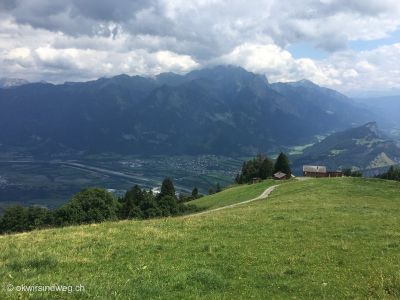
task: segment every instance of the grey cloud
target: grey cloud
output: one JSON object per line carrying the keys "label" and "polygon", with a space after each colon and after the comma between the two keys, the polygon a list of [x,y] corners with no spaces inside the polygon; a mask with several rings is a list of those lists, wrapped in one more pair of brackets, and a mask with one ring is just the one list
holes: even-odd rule
{"label": "grey cloud", "polygon": [[78,16],[81,16],[95,20],[102,21],[111,21],[117,23],[128,21],[135,17],[137,12],[151,8],[154,15],[160,14],[159,4],[157,1],[125,0],[116,0],[112,1],[104,0],[87,0],[83,1],[79,0],[72,0],[71,3],[72,7],[71,12],[71,17],[74,18]]}
{"label": "grey cloud", "polygon": [[4,59],[3,61],[4,65],[9,66],[13,66],[18,65],[23,68],[30,68],[34,67],[34,64],[32,60],[28,58],[23,58],[19,57],[21,58],[11,59]]}
{"label": "grey cloud", "polygon": [[[152,74],[162,71],[186,72],[190,68],[198,68],[221,63],[221,58],[236,51],[244,45],[278,45],[283,49],[290,44],[307,43],[332,53],[347,49],[348,40],[380,37],[400,24],[399,18],[400,4],[393,0],[301,0],[274,0],[252,1],[232,0],[228,1],[166,0],[133,1],[129,0],[64,0],[60,1],[38,0],[0,0],[0,22],[6,19],[17,24],[30,26],[0,26],[0,34],[8,37],[3,42],[0,50],[1,60],[0,70],[4,65],[5,70],[19,70],[16,66],[53,76],[49,80],[70,76],[74,78],[89,78],[125,72],[127,73]],[[47,47],[57,51],[53,59],[33,57],[36,49]],[[168,51],[185,57],[176,63],[157,56],[160,51]],[[23,59],[7,53],[18,47],[30,49],[30,59]],[[236,58],[239,65],[250,54],[244,46]],[[265,67],[273,76],[277,76],[280,67]],[[78,53],[68,57],[68,52],[63,50],[77,49]],[[294,63],[289,72],[302,72]],[[376,56],[370,60],[379,60]]]}
{"label": "grey cloud", "polygon": [[340,0],[338,1],[332,1],[330,4],[323,6],[323,11],[327,14],[342,12],[350,12],[368,16],[378,16],[383,13],[391,10],[393,7],[392,5],[388,5],[388,1],[364,0]]}
{"label": "grey cloud", "polygon": [[[90,36],[109,36],[113,33],[107,27],[113,23],[120,24],[127,24],[132,20],[134,20],[137,13],[143,10],[152,8],[152,16],[156,17],[159,7],[152,1],[140,1],[118,0],[114,1],[98,0],[77,1],[75,0],[57,1],[37,0],[21,0],[19,4],[14,6],[11,14],[15,17],[15,21],[20,24],[27,24],[35,28],[40,28],[55,32],[60,31],[68,35],[73,36],[87,35]],[[4,1],[12,1],[10,0],[1,0]]]}
{"label": "grey cloud", "polygon": [[337,33],[331,33],[326,35],[319,38],[319,42],[315,43],[316,47],[320,48],[328,52],[334,52],[348,49],[348,39],[346,35],[339,33],[335,32]]}
{"label": "grey cloud", "polygon": [[14,9],[17,5],[16,0],[0,0],[0,9],[3,10],[10,10]]}
{"label": "grey cloud", "polygon": [[[271,36],[275,42],[283,48],[289,44],[307,42],[332,53],[347,48],[348,34],[343,28],[347,26],[328,19],[344,13],[359,15],[378,16],[400,6],[388,0],[377,1],[373,0],[338,0],[325,3],[315,0],[296,1],[288,0],[257,2],[234,1],[213,3],[208,6],[189,1],[173,8],[172,17],[168,5],[175,1],[152,0],[148,1],[116,0],[112,1],[104,0],[66,0],[62,1],[34,0],[20,0],[17,6],[10,0],[0,0],[9,7],[14,7],[11,12],[17,23],[24,24],[54,32],[61,32],[69,36],[77,38],[83,36],[94,37],[111,37],[115,39],[121,34],[127,34],[131,36],[127,41],[126,49],[145,49],[151,52],[165,50],[188,55],[201,62],[229,53],[236,47],[247,42],[261,42]],[[149,38],[143,40],[142,35]]]}

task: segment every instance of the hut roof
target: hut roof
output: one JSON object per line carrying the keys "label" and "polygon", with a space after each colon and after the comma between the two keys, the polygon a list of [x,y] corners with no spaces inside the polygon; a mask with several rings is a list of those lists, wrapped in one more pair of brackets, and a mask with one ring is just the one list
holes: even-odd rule
{"label": "hut roof", "polygon": [[326,173],[326,167],[324,166],[310,166],[304,165],[303,168],[303,172],[321,173]]}
{"label": "hut roof", "polygon": [[274,174],[275,179],[276,178],[280,178],[279,179],[286,176],[286,174],[280,171]]}

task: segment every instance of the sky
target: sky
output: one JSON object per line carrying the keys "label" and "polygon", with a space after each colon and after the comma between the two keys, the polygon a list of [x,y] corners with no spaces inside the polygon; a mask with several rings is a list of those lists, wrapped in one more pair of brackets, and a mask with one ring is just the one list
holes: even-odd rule
{"label": "sky", "polygon": [[184,74],[193,70],[224,64],[240,66],[249,71],[266,75],[270,82],[284,82],[308,79],[318,84],[350,95],[360,91],[400,91],[400,0],[301,0],[230,1],[210,0],[84,0],[49,1],[45,0],[0,0],[0,77],[21,78],[33,82],[43,80],[54,83],[62,83],[66,81],[84,81],[121,74],[151,76],[164,72]]}

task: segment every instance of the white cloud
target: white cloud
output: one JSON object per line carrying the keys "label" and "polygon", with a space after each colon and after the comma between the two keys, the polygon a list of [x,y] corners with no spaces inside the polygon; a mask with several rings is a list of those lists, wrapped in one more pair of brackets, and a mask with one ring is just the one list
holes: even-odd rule
{"label": "white cloud", "polygon": [[295,59],[286,51],[275,45],[266,45],[246,44],[236,48],[229,54],[215,60],[224,62],[223,63],[241,66],[250,71],[257,73],[265,74],[270,82],[282,82],[295,81],[303,79],[308,79],[319,85],[335,89],[344,92],[356,89],[363,90],[388,90],[400,86],[400,76],[398,76],[400,68],[400,44],[395,44],[391,46],[384,46],[372,51],[366,51],[359,53],[349,50],[336,53],[327,59],[314,61],[306,58],[299,59]]}
{"label": "white cloud", "polygon": [[343,77],[346,78],[351,78],[358,77],[359,75],[357,71],[353,69],[349,69],[351,70],[348,70],[343,73]]}
{"label": "white cloud", "polygon": [[[400,2],[396,0],[306,0],[302,1],[286,0],[247,1],[243,0],[224,1],[220,0],[154,0],[144,1],[116,0],[112,2],[104,0],[65,0],[61,2],[41,0],[0,1],[0,76],[25,78],[32,81],[43,79],[55,82],[62,82],[66,80],[84,80],[123,73],[145,75],[151,75],[166,71],[185,73],[193,69],[227,63],[239,65],[250,71],[265,73],[271,82],[296,80],[307,78],[319,84],[342,90],[361,88],[389,89],[399,85],[399,45],[384,46],[372,51],[356,52],[347,49],[348,40],[371,40],[385,37],[400,26]],[[326,60],[295,59],[284,49],[288,44],[307,43],[334,53]]]}

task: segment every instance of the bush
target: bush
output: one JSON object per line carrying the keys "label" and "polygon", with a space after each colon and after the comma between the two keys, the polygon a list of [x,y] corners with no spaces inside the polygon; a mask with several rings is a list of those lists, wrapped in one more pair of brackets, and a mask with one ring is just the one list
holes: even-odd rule
{"label": "bush", "polygon": [[355,171],[351,173],[351,176],[354,177],[363,177],[363,176],[362,172],[358,171]]}

